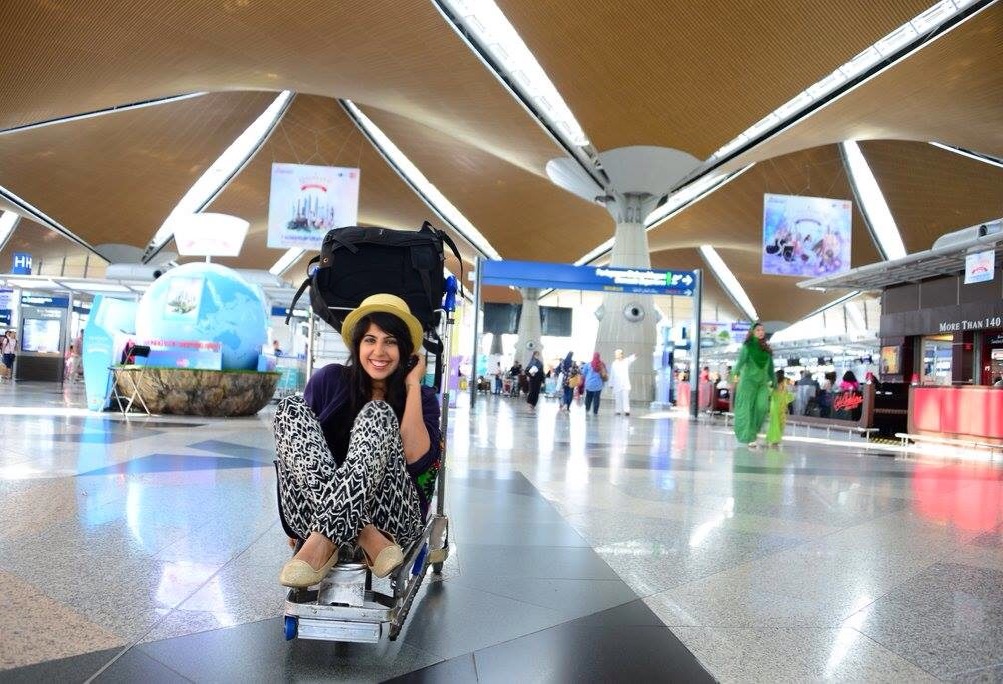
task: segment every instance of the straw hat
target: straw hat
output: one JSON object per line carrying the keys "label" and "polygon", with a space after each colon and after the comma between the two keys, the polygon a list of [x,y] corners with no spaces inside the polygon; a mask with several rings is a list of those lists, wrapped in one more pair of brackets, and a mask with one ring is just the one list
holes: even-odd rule
{"label": "straw hat", "polygon": [[422,327],[418,320],[412,315],[406,302],[399,297],[389,294],[375,294],[364,299],[358,307],[347,314],[343,322],[341,330],[342,337],[347,347],[352,348],[352,335],[360,319],[372,313],[381,312],[393,315],[402,320],[408,328],[415,353],[421,348],[423,336]]}

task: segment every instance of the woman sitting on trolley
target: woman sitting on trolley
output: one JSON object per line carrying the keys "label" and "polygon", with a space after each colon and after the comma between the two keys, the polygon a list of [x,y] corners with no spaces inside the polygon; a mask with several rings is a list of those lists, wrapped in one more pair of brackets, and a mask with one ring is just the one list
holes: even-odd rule
{"label": "woman sitting on trolley", "polygon": [[280,584],[301,589],[319,583],[336,563],[340,547],[360,546],[372,573],[384,578],[404,561],[403,550],[421,537],[440,459],[440,408],[434,388],[420,386],[425,373],[425,361],[415,354],[422,342],[422,327],[403,300],[389,293],[370,296],[345,317],[341,334],[351,354],[347,365],[333,364],[320,369],[308,382],[303,399],[293,395],[280,401],[274,421],[282,516],[288,529],[304,542],[299,550],[281,569]]}

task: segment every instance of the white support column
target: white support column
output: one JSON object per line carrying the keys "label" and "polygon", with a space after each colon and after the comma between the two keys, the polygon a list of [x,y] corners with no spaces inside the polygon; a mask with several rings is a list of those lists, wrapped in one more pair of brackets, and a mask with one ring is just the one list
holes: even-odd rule
{"label": "white support column", "polygon": [[[656,340],[656,314],[652,295],[604,293],[596,347],[607,364],[612,361],[614,349],[622,349],[625,356],[636,355],[636,361],[630,366],[631,400],[648,404],[653,400],[655,376],[652,366],[652,357]],[[653,210],[657,198],[645,193],[628,193],[606,206],[617,222],[610,266],[650,268],[650,255],[643,220]]]}
{"label": "white support column", "polygon": [[518,330],[518,336],[514,360],[525,366],[534,351],[540,351],[541,360],[546,358],[542,350],[539,302],[539,290],[535,288],[520,288],[523,300]]}

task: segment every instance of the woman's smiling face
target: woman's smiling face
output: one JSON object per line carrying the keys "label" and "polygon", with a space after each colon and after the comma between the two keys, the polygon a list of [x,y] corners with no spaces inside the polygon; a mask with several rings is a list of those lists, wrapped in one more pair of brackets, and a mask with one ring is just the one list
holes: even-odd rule
{"label": "woman's smiling face", "polygon": [[396,338],[388,334],[372,322],[361,339],[359,349],[359,359],[362,369],[375,381],[381,382],[386,380],[396,369],[400,363],[400,350]]}

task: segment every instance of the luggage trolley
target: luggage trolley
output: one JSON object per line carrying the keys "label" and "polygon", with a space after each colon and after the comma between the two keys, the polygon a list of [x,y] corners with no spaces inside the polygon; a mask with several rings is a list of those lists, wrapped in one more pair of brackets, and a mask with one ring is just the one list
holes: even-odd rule
{"label": "luggage trolley", "polygon": [[[295,638],[330,641],[375,643],[380,640],[384,625],[389,625],[389,640],[397,639],[429,566],[435,573],[440,574],[449,551],[448,519],[445,513],[445,464],[449,398],[448,382],[442,382],[441,439],[440,467],[437,476],[434,512],[430,514],[421,537],[404,551],[404,563],[389,576],[390,594],[374,590],[371,574],[361,557],[361,549],[341,549],[338,562],[316,588],[288,590],[284,614],[284,633],[287,641]],[[457,282],[454,276],[446,279],[444,300],[440,320],[442,351],[436,354],[436,378],[448,379],[449,375],[449,342],[452,331]],[[283,527],[291,538],[295,537],[282,518]]]}

